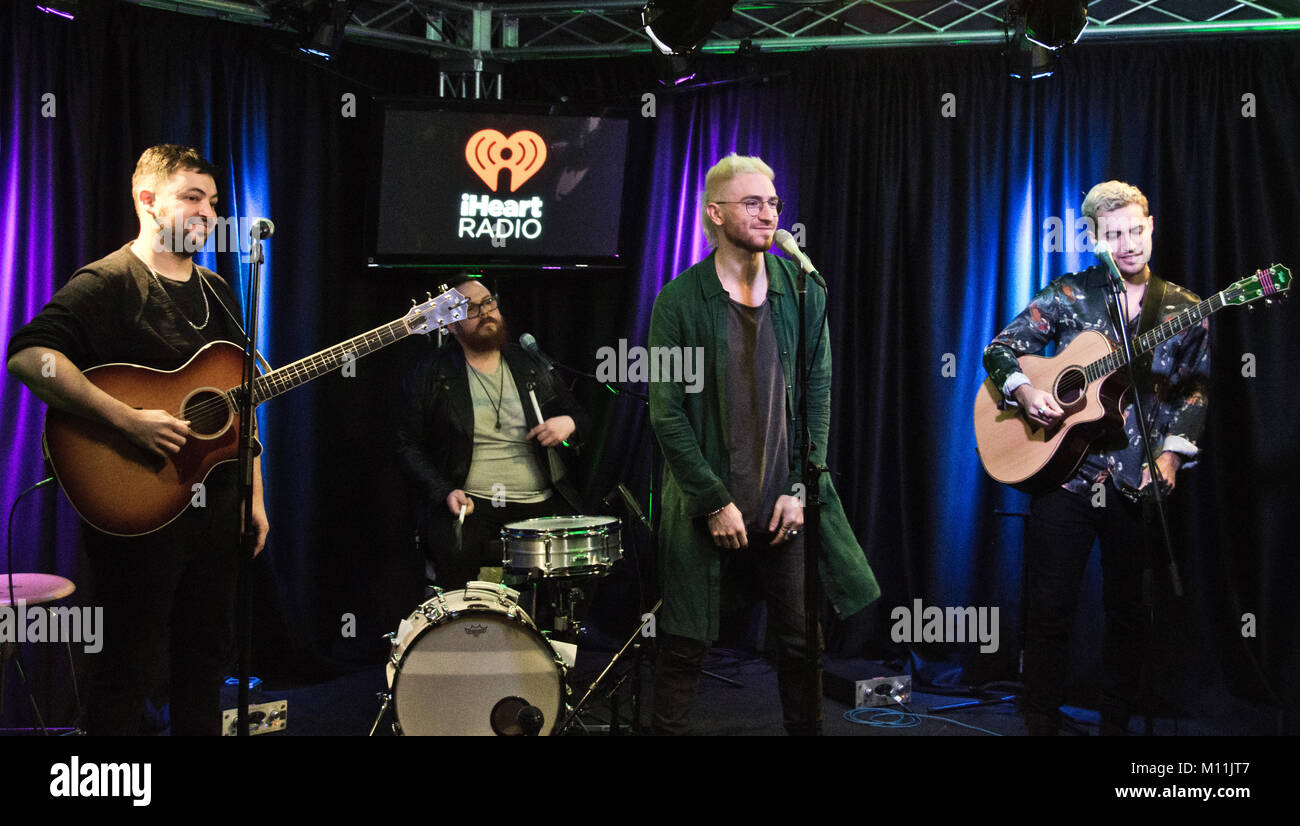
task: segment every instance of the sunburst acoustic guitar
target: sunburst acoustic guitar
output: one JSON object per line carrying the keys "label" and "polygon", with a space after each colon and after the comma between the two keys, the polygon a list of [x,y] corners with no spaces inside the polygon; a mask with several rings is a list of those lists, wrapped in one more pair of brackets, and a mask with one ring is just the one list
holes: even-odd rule
{"label": "sunburst acoustic guitar", "polygon": [[[129,364],[108,364],[85,370],[87,379],[116,399],[139,409],[161,409],[189,422],[192,435],[178,453],[164,460],[134,445],[117,429],[52,407],[47,411],[43,444],[59,484],[81,517],[102,532],[125,536],[148,534],[175,520],[190,504],[196,488],[216,465],[236,459],[239,424],[237,396],[242,393],[243,348],[228,342],[212,342],[201,349],[183,366],[170,372]],[[411,309],[404,317],[256,378],[253,391],[255,406],[412,334],[426,334],[465,317],[466,298],[453,288]]]}

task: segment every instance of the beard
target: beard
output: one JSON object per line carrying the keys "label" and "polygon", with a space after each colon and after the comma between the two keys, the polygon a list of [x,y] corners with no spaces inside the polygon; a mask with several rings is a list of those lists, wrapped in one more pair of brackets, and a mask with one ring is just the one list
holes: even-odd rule
{"label": "beard", "polygon": [[481,351],[501,351],[508,341],[508,332],[504,318],[491,320],[499,322],[493,325],[487,325],[481,323],[471,332],[462,332],[458,337],[463,344],[471,349]]}
{"label": "beard", "polygon": [[192,258],[205,246],[209,233],[205,230],[201,237],[197,239],[191,236],[191,227],[182,223],[178,224],[174,218],[165,222],[159,221],[158,232],[155,236],[153,245],[155,252],[161,253],[166,252],[185,258]]}
{"label": "beard", "polygon": [[722,233],[731,244],[744,251],[752,253],[762,253],[768,251],[772,246],[775,229],[767,237],[766,244],[752,239],[748,234],[734,231],[729,226],[725,225],[721,229]]}

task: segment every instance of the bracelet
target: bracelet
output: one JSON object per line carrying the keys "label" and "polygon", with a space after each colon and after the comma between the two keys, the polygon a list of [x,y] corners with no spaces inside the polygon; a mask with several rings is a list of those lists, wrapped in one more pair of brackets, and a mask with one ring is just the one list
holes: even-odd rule
{"label": "bracelet", "polygon": [[716,515],[720,513],[725,509],[725,505],[709,513],[704,516],[705,519],[711,518]]}

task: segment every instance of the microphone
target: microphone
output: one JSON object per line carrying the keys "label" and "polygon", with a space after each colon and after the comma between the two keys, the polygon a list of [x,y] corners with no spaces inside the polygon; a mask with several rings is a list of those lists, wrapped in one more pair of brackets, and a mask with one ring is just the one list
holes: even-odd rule
{"label": "microphone", "polygon": [[605,507],[610,508],[615,497],[620,497],[629,513],[633,515],[643,524],[650,528],[650,523],[646,518],[636,498],[623,482],[618,482],[605,496],[602,501]]}
{"label": "microphone", "polygon": [[1113,254],[1107,242],[1103,240],[1097,240],[1094,246],[1094,252],[1101,261],[1106,265],[1116,284],[1123,285],[1123,279],[1116,266],[1113,259]]}
{"label": "microphone", "polygon": [[519,343],[524,350],[541,362],[547,371],[551,371],[555,368],[552,360],[542,353],[533,335],[526,332],[519,337]]}
{"label": "microphone", "polygon": [[250,237],[259,240],[269,238],[274,234],[275,228],[273,223],[270,219],[264,218],[257,218],[252,221],[250,229]]}
{"label": "microphone", "polygon": [[826,284],[809,258],[799,247],[791,234],[786,229],[778,229],[775,234],[774,239],[776,245],[800,265],[801,269],[825,289]]}

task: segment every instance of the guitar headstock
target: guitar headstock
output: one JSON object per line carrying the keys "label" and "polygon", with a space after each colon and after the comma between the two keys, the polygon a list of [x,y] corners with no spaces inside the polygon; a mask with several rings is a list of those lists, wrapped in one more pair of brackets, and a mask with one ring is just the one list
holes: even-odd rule
{"label": "guitar headstock", "polygon": [[1222,291],[1224,304],[1243,305],[1262,299],[1268,302],[1286,297],[1292,278],[1289,268],[1279,264],[1275,264],[1266,270],[1261,270],[1249,277],[1239,280]]}
{"label": "guitar headstock", "polygon": [[462,294],[452,287],[435,298],[428,292],[429,300],[417,306],[412,299],[413,306],[402,319],[410,333],[428,334],[443,329],[452,323],[465,320],[467,311],[468,299]]}

